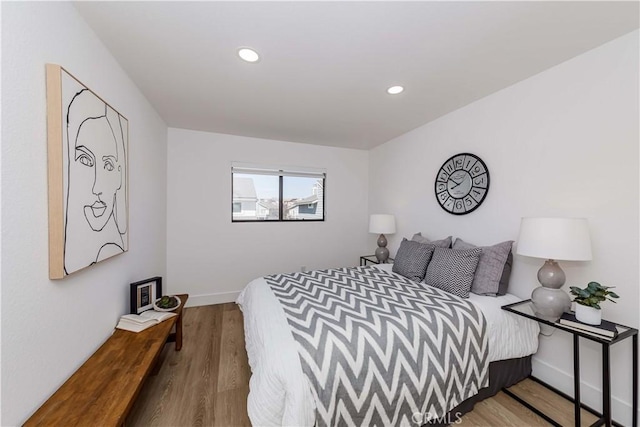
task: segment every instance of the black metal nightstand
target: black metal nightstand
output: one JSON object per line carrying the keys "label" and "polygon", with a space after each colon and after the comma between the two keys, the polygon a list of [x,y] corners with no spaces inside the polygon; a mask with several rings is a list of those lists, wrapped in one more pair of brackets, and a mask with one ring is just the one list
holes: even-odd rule
{"label": "black metal nightstand", "polygon": [[[370,264],[380,264],[375,255],[366,255],[364,256],[360,256],[360,266],[366,266]],[[384,263],[393,263],[394,259],[392,258],[388,258],[388,260]]]}
{"label": "black metal nightstand", "polygon": [[[540,318],[536,316],[530,299],[523,301],[503,306],[502,309],[510,312],[539,322],[569,333],[573,336],[574,393],[575,398],[571,397],[538,379],[531,375],[531,379],[541,384],[570,401],[574,403],[574,412],[575,426],[580,426],[580,411],[581,407],[600,418],[592,427],[601,425],[608,426],[622,426],[612,420],[611,407],[611,387],[610,350],[611,346],[632,336],[632,365],[633,399],[632,403],[633,411],[633,427],[638,427],[638,330],[624,325],[616,324],[619,333],[614,339],[601,338],[592,334],[567,327],[563,325]],[[603,413],[601,414],[580,402],[580,378],[579,341],[580,337],[602,344]],[[503,389],[504,392],[555,426],[561,425],[524,400],[507,389]]]}

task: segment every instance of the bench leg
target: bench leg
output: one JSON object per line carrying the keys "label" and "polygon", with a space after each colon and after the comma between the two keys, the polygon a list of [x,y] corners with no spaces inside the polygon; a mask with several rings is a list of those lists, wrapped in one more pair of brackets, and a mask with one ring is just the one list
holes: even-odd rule
{"label": "bench leg", "polygon": [[175,345],[175,349],[176,351],[180,351],[182,347],[183,331],[183,326],[182,321],[183,313],[181,313],[178,317],[178,318],[176,322]]}

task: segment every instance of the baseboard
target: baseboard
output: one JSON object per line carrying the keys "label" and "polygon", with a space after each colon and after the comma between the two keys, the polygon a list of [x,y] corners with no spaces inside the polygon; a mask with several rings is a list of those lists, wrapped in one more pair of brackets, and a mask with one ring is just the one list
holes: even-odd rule
{"label": "baseboard", "polygon": [[[533,374],[535,377],[549,384],[570,396],[574,396],[574,388],[573,375],[558,369],[534,357],[532,360]],[[623,425],[631,425],[632,421],[632,407],[630,403],[620,399],[612,395],[611,403],[613,419]],[[581,402],[596,410],[600,411],[602,407],[602,390],[581,380]]]}
{"label": "baseboard", "polygon": [[210,294],[190,295],[187,303],[184,307],[194,307],[199,306],[220,304],[225,303],[234,302],[240,293],[240,291],[231,291],[233,292],[216,293]]}

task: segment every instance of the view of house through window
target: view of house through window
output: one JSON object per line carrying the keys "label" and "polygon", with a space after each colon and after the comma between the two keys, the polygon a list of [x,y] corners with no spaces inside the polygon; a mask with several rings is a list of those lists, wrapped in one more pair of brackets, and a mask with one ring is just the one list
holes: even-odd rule
{"label": "view of house through window", "polygon": [[320,221],[324,220],[324,203],[325,177],[324,173],[314,172],[288,172],[284,170],[233,167],[232,172],[232,221],[270,221],[311,220]]}
{"label": "view of house through window", "polygon": [[233,220],[279,220],[279,176],[256,175],[240,173],[233,173]]}

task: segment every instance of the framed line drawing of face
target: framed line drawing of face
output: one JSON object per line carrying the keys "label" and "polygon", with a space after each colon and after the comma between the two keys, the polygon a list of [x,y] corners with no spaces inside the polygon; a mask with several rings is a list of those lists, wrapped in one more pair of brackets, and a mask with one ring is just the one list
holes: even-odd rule
{"label": "framed line drawing of face", "polygon": [[49,249],[50,279],[58,279],[128,250],[128,120],[87,87],[61,67],[53,64],[47,64],[47,104],[49,191]]}

